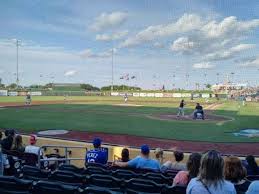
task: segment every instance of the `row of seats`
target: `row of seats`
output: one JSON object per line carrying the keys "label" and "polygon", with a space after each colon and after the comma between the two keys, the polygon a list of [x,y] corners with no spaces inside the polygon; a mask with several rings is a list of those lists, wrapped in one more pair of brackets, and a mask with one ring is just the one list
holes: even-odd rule
{"label": "row of seats", "polygon": [[126,181],[122,181],[106,175],[91,175],[86,185],[78,185],[66,183],[59,181],[55,180],[44,180],[36,181],[23,179],[19,179],[15,177],[5,176],[0,176],[0,193],[3,194],[78,194],[76,193],[89,194],[124,194],[122,193],[129,194],[147,193],[154,194],[185,194],[186,189],[185,187],[177,186],[176,187],[161,185],[157,184],[152,181],[148,181],[143,179],[133,179]]}

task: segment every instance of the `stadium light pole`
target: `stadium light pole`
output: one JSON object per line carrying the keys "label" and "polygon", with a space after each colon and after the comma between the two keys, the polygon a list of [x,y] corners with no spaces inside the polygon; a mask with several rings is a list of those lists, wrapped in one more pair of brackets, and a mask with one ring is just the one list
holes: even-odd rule
{"label": "stadium light pole", "polygon": [[114,43],[112,38],[112,57],[111,55],[112,59],[112,79],[111,92],[113,92],[114,80],[114,55],[113,57],[114,53]]}
{"label": "stadium light pole", "polygon": [[16,50],[16,79],[17,89],[19,85],[19,46],[21,46],[21,40],[15,39],[11,39],[14,40],[15,40]]}

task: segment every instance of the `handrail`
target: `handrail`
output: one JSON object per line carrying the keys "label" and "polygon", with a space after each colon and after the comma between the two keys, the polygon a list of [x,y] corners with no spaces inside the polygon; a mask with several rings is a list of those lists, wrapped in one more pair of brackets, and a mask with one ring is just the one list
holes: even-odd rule
{"label": "handrail", "polygon": [[[41,168],[41,162],[48,161],[64,161],[68,164],[70,164],[70,161],[73,160],[85,160],[85,158],[69,158],[68,155],[68,148],[76,149],[77,148],[81,148],[86,149],[87,152],[87,147],[83,146],[72,146],[56,145],[44,145],[42,146],[41,146],[38,152],[38,168]],[[45,148],[64,148],[65,154],[65,158],[41,158],[42,154],[41,156],[41,150]]]}

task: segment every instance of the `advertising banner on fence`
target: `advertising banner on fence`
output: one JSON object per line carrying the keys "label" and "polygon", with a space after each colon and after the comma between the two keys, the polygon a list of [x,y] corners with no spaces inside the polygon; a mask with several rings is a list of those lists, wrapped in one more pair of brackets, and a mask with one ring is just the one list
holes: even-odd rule
{"label": "advertising banner on fence", "polygon": [[133,93],[133,97],[139,97],[141,95],[138,93]]}
{"label": "advertising banner on fence", "polygon": [[32,92],[27,92],[32,96],[41,96],[42,94],[42,92],[40,91],[34,91]]}
{"label": "advertising banner on fence", "polygon": [[193,98],[199,98],[200,96],[200,94],[195,93],[194,95],[193,93]]}
{"label": "advertising banner on fence", "polygon": [[117,92],[111,92],[111,96],[119,96],[119,93]]}
{"label": "advertising banner on fence", "polygon": [[210,96],[210,94],[203,93],[202,96],[202,98],[209,98]]}
{"label": "advertising banner on fence", "polygon": [[163,93],[163,97],[168,97],[166,98],[170,97],[173,97],[173,94],[171,93]]}
{"label": "advertising banner on fence", "polygon": [[0,90],[0,96],[7,96],[8,95],[8,91],[6,90]]}
{"label": "advertising banner on fence", "polygon": [[147,97],[155,97],[155,94],[153,93],[147,93]]}
{"label": "advertising banner on fence", "polygon": [[181,98],[182,96],[182,94],[180,93],[173,93],[173,97],[177,98]]}
{"label": "advertising banner on fence", "polygon": [[18,92],[14,91],[10,91],[9,93],[8,91],[8,96],[18,96]]}
{"label": "advertising banner on fence", "polygon": [[155,93],[155,97],[163,97],[163,93]]}
{"label": "advertising banner on fence", "polygon": [[183,93],[180,95],[184,98],[190,98],[191,97],[191,93]]}
{"label": "advertising banner on fence", "polygon": [[147,93],[140,93],[140,97],[146,97],[147,95]]}

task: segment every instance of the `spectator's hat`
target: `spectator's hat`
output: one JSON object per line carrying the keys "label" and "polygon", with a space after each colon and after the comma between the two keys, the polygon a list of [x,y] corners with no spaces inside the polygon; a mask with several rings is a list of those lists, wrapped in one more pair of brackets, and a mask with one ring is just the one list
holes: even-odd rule
{"label": "spectator's hat", "polygon": [[37,136],[33,134],[31,135],[30,136],[29,140],[30,144],[35,144],[37,140]]}
{"label": "spectator's hat", "polygon": [[93,141],[93,143],[94,147],[98,147],[102,145],[101,144],[102,142],[100,138],[95,138]]}
{"label": "spectator's hat", "polygon": [[150,150],[148,145],[144,144],[146,145],[142,145],[141,148],[141,153],[145,155],[149,154]]}
{"label": "spectator's hat", "polygon": [[162,155],[163,154],[163,150],[160,148],[156,148],[154,152],[156,154],[161,154]]}

